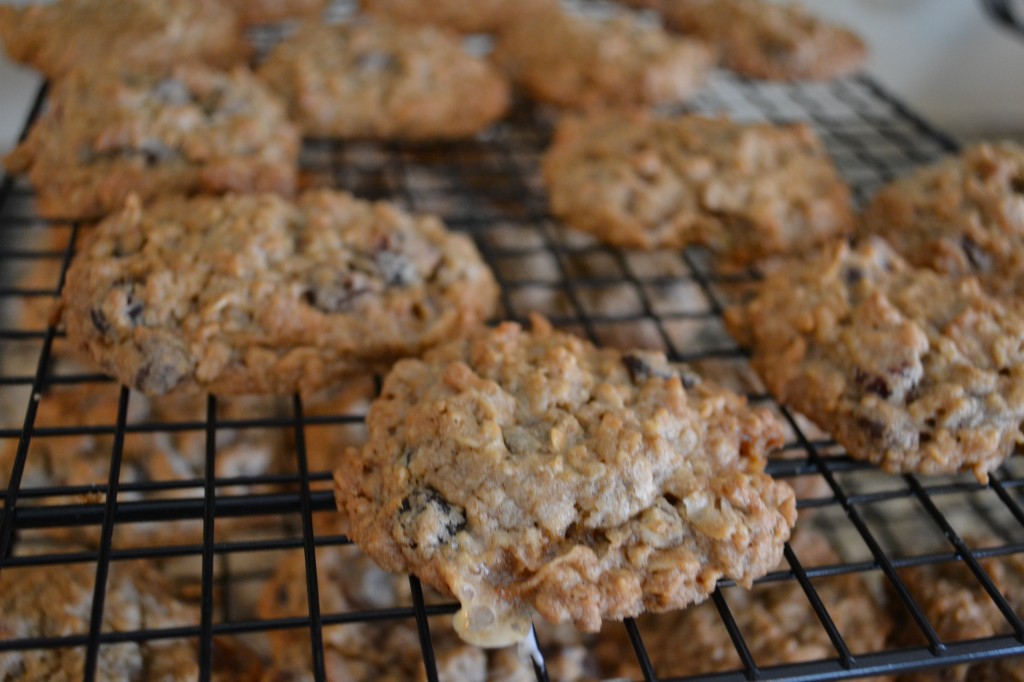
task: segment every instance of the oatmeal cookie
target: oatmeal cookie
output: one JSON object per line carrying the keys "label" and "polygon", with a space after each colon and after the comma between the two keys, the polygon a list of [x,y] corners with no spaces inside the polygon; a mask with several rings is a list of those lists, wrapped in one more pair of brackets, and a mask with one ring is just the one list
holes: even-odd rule
{"label": "oatmeal cookie", "polygon": [[848,188],[840,179],[820,140],[808,125],[737,124],[724,119],[693,116],[656,119],[642,115],[601,114],[562,121],[543,162],[544,179],[548,187],[552,212],[571,226],[594,234],[615,246],[647,248],[679,248],[702,243],[725,260],[742,265],[766,256],[803,250],[854,229]]}
{"label": "oatmeal cookie", "polygon": [[351,138],[394,138],[417,139],[470,137],[504,116],[510,98],[507,80],[487,62],[464,52],[457,38],[435,27],[391,24],[378,20],[363,20],[339,26],[305,24],[295,35],[276,46],[258,73],[290,103],[292,116],[309,135]]}
{"label": "oatmeal cookie", "polygon": [[61,0],[51,4],[32,4],[24,7],[0,6],[0,37],[8,54],[13,60],[25,63],[39,70],[49,79],[56,79],[75,69],[93,69],[102,64],[128,64],[165,68],[184,60],[195,60],[221,67],[228,67],[246,61],[251,51],[243,36],[235,14],[217,0],[117,0]]}
{"label": "oatmeal cookie", "polygon": [[646,26],[623,13],[604,20],[569,15],[556,9],[528,14],[512,23],[499,37],[495,50],[495,59],[507,69],[516,83],[531,97],[539,101],[561,107],[587,109],[611,106],[651,106],[678,103],[686,100],[703,84],[713,62],[712,52],[702,43],[673,36],[656,27]]}
{"label": "oatmeal cookie", "polygon": [[[947,642],[980,639],[1011,633],[1011,627],[968,567],[958,561],[918,566],[901,572],[901,577],[941,639]],[[956,666],[936,671],[925,671],[899,676],[900,682],[1024,682],[1024,671],[1018,657]],[[1014,610],[1020,613],[1024,606],[1024,555],[1014,554],[1007,556],[981,560],[981,565]],[[904,609],[898,607],[896,615],[898,626],[893,632],[895,643],[900,646],[921,645],[919,630]],[[893,596],[893,605],[901,603]]]}
{"label": "oatmeal cookie", "polygon": [[128,195],[136,192],[144,202],[163,194],[181,194],[272,191],[291,196],[295,188],[300,139],[297,129],[288,121],[283,104],[244,66],[225,73],[196,64],[144,71],[133,70],[131,66],[114,69],[75,71],[54,86],[49,108],[35,124],[27,138],[4,160],[9,171],[27,174],[37,193],[37,211],[46,218],[76,219],[102,216],[122,207]]}
{"label": "oatmeal cookie", "polygon": [[597,631],[603,620],[672,609],[705,599],[722,577],[748,585],[778,562],[796,514],[792,490],[763,473],[765,452],[782,442],[781,424],[765,410],[749,408],[743,398],[697,377],[686,366],[669,364],[660,353],[597,348],[575,336],[555,331],[538,316],[530,333],[509,322],[433,350],[422,359],[396,363],[368,415],[369,443],[360,451],[348,450],[335,476],[337,504],[349,516],[350,536],[386,570],[410,572],[463,604],[454,622],[463,638],[488,647],[520,640],[528,627],[529,606],[552,622],[572,622],[583,631]]}
{"label": "oatmeal cookie", "polygon": [[[0,641],[85,635],[89,629],[96,569],[93,564],[74,563],[5,569],[0,576]],[[199,624],[199,610],[171,596],[170,586],[146,564],[111,562],[101,627],[104,632],[127,632],[193,626]],[[132,680],[192,681],[199,678],[198,652],[194,641],[162,638],[100,645],[95,679],[105,682]],[[85,645],[0,651],[0,679],[59,682],[75,682],[83,679],[86,655]],[[257,680],[259,674],[252,657],[238,658],[233,647],[214,646],[213,680]]]}
{"label": "oatmeal cookie", "polygon": [[978,277],[986,288],[997,295],[1017,297],[1024,293],[1024,148],[1015,143],[981,144],[966,149],[961,155],[927,167],[880,190],[863,214],[861,232],[881,235],[904,257],[915,265],[928,267],[952,274],[972,274]]}
{"label": "oatmeal cookie", "polygon": [[[115,387],[92,384],[75,384],[53,388],[41,397],[35,422],[35,428],[73,427],[80,432],[70,435],[33,437],[27,456],[20,489],[77,487],[87,490],[73,495],[23,499],[22,504],[73,504],[102,503],[106,496],[93,491],[92,486],[107,485],[112,456],[119,392]],[[118,502],[202,497],[206,458],[206,434],[204,428],[184,430],[166,429],[130,431],[124,439],[119,480],[121,487],[154,482],[169,484],[189,482],[193,485],[143,492],[120,489]],[[229,428],[223,425],[217,429],[215,475],[226,483],[218,486],[218,496],[254,494],[271,490],[271,486],[227,485],[226,479],[277,474],[290,453],[290,443],[280,430]],[[150,399],[138,394],[130,397],[127,423],[168,425],[206,421],[206,400],[204,395],[182,393]],[[122,547],[141,547],[202,542],[203,520],[165,518],[158,521],[120,524],[116,527],[117,544]],[[252,419],[253,415],[284,415],[285,407],[264,396],[241,396],[219,401],[217,419],[224,421]],[[39,530],[44,537],[93,547],[99,545],[100,527],[72,525]],[[0,480],[7,481],[17,450],[17,440],[6,440],[0,450]],[[252,519],[227,517],[215,520],[218,531],[243,531],[266,522],[262,518],[255,524]],[[110,432],[98,431],[105,426]]]}
{"label": "oatmeal cookie", "polygon": [[[730,590],[727,599],[732,614],[756,663],[762,666],[830,659],[836,657],[836,651],[798,582],[792,581],[772,582],[750,592]],[[669,614],[642,617],[637,620],[651,662],[659,677],[696,675],[741,670],[742,664],[718,612],[710,603]],[[862,575],[846,574],[825,580],[814,580],[815,588],[844,640],[855,653],[880,651],[885,645],[892,623],[884,607],[877,601]],[[603,675],[640,680],[643,676],[623,628],[610,628],[601,634],[596,650]],[[839,564],[841,560],[823,536],[810,530],[794,531],[791,545],[804,567]],[[790,565],[784,560],[776,570],[790,571]]]}
{"label": "oatmeal cookie", "polygon": [[308,18],[315,19],[327,8],[330,0],[219,0],[234,11],[242,25],[247,26],[276,23],[288,20]]}
{"label": "oatmeal cookie", "polygon": [[389,204],[360,201],[343,192],[311,191],[291,203],[271,194],[166,200],[143,209],[134,201],[94,229],[70,266],[62,298],[68,338],[120,381],[147,394],[162,394],[181,386],[198,386],[211,393],[283,393],[315,391],[344,376],[384,368],[399,357],[413,355],[478,323],[494,312],[498,287],[469,237],[451,233],[433,216],[408,214]]}
{"label": "oatmeal cookie", "polygon": [[782,80],[812,79],[817,80],[830,80],[858,71],[867,57],[867,50],[862,40],[850,30],[819,20],[797,3],[776,3],[757,0],[625,0],[627,4],[653,9],[662,15],[665,25],[682,33],[702,39],[718,48],[725,66],[741,74],[755,78]]}
{"label": "oatmeal cookie", "polygon": [[548,9],[556,5],[554,0],[477,0],[471,3],[460,0],[433,0],[426,2],[419,0],[361,0],[360,4],[363,11],[368,14],[396,21],[420,24],[433,24],[464,33],[499,33],[523,16]]}
{"label": "oatmeal cookie", "polygon": [[[415,621],[411,615],[403,618],[357,622],[323,629],[327,679],[351,682],[427,680]],[[384,573],[354,546],[332,546],[317,552],[317,571],[321,613],[326,615],[412,606],[408,576]],[[486,651],[460,641],[450,626],[438,619],[431,619],[430,628],[439,679],[449,682],[496,682],[535,679],[529,653],[512,649]],[[267,619],[302,617],[308,614],[304,557],[296,551],[283,559],[267,584],[260,601],[260,617]],[[269,631],[273,671],[270,679],[282,682],[295,682],[312,679],[310,645],[307,632],[302,629]],[[585,673],[589,658],[576,635],[556,632],[552,637],[555,643],[544,651],[552,682],[579,682],[589,678]]]}
{"label": "oatmeal cookie", "polygon": [[731,332],[753,351],[753,365],[777,400],[802,412],[834,437],[853,457],[880,465],[886,471],[932,474],[971,471],[983,483],[1022,439],[1021,424],[1024,419],[1024,318],[984,293],[974,278],[957,279],[907,264],[882,241],[874,238],[853,249],[844,242],[833,245],[811,259],[791,263],[765,278],[752,302],[728,309],[725,320]]}

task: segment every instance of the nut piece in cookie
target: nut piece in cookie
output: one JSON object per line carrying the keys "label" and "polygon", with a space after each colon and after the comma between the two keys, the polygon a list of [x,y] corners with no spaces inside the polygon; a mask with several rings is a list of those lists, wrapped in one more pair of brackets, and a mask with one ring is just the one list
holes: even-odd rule
{"label": "nut piece in cookie", "polygon": [[432,24],[463,33],[499,33],[524,15],[545,10],[555,5],[556,0],[476,0],[470,3],[463,0],[431,0],[427,3],[420,0],[360,0],[360,6],[365,13],[394,21],[416,24]]}
{"label": "nut piece in cookie", "polygon": [[851,456],[877,464],[887,471],[932,474],[971,471],[983,483],[1020,441],[1024,402],[1024,317],[983,292],[975,279],[953,277],[909,265],[878,238],[852,248],[844,242],[830,246],[811,259],[786,264],[762,282],[753,301],[726,311],[726,322],[731,332],[753,351],[753,365],[777,400],[804,413],[843,445]]}
{"label": "nut piece in cookie", "polygon": [[276,46],[259,70],[260,76],[290,103],[291,113],[307,135],[351,138],[447,139],[473,136],[503,116],[510,100],[507,80],[485,60],[466,54],[456,36],[435,27],[392,24],[379,20],[365,19],[338,26],[310,24],[301,27],[293,36]]}
{"label": "nut piece in cookie", "polygon": [[139,70],[131,65],[99,70],[77,70],[55,84],[49,106],[25,139],[4,161],[10,171],[27,174],[37,193],[37,209],[43,217],[69,219],[100,217],[121,208],[129,194],[137,193],[144,202],[163,195],[180,194],[273,191],[289,197],[295,190],[300,137],[297,130],[287,119],[283,103],[244,66],[225,72],[195,64]]}
{"label": "nut piece in cookie", "polygon": [[379,369],[469,329],[493,313],[498,287],[469,237],[448,232],[436,217],[406,213],[389,204],[360,201],[343,192],[316,191],[303,194],[293,203],[268,194],[165,200],[143,209],[135,200],[93,229],[69,268],[63,298],[68,339],[120,381],[146,394],[162,394],[186,385],[213,393],[283,393],[315,391],[345,376]]}
{"label": "nut piece in cookie", "polygon": [[653,9],[660,13],[667,26],[684,34],[705,40],[719,50],[725,66],[748,77],[778,80],[830,80],[858,71],[866,59],[867,51],[863,42],[853,31],[819,20],[797,3],[764,2],[760,0],[625,0],[627,4]]}
{"label": "nut piece in cookie", "polygon": [[49,79],[57,79],[75,69],[93,69],[101,65],[131,64],[138,68],[146,67],[164,69],[183,61],[198,61],[224,68],[245,62],[251,51],[243,35],[235,13],[218,1],[200,2],[193,0],[59,0],[51,4],[34,4],[24,7],[0,6],[0,38],[10,58],[38,69]]}
{"label": "nut piece in cookie", "polygon": [[725,119],[688,116],[658,119],[639,114],[598,114],[562,121],[542,164],[553,213],[571,226],[591,233],[616,246],[652,249],[704,244],[726,262],[743,265],[767,256],[801,251],[851,231],[854,227],[847,186],[840,179],[819,138],[808,125],[737,124]]}
{"label": "nut piece in cookie", "polygon": [[905,258],[914,264],[953,274],[973,274],[993,294],[1016,297],[1024,293],[1024,148],[1014,142],[982,144],[968,148],[960,155],[924,168],[881,189],[862,216],[861,232],[881,235]]}
{"label": "nut piece in cookie", "polygon": [[531,607],[554,623],[572,622],[583,631],[597,631],[602,621],[673,609],[706,599],[721,577],[748,585],[777,563],[796,516],[793,491],[763,473],[766,452],[782,442],[781,424],[765,410],[750,408],[743,398],[668,363],[656,352],[633,355],[596,347],[535,317],[532,332],[510,322],[434,349],[422,359],[396,363],[368,415],[369,442],[359,451],[349,449],[334,477],[338,507],[348,515],[350,536],[387,571],[409,571],[462,603],[455,627],[467,641],[495,647],[519,640],[528,632]]}
{"label": "nut piece in cookie", "polygon": [[567,108],[590,109],[612,106],[651,106],[675,104],[687,100],[704,82],[713,62],[713,53],[703,43],[670,35],[658,27],[646,26],[624,13],[602,20],[566,14],[555,7],[545,10],[525,13],[510,24],[500,35],[495,50],[495,58],[529,96],[541,102]]}

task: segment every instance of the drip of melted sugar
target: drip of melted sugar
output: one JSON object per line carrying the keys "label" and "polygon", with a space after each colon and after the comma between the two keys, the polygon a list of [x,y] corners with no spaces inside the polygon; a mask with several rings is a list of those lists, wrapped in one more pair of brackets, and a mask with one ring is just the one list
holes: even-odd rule
{"label": "drip of melted sugar", "polygon": [[461,639],[472,645],[487,648],[495,648],[508,646],[519,643],[532,632],[531,623],[528,610],[503,604],[489,603],[478,600],[464,598],[461,603],[461,608],[453,617],[454,628]]}

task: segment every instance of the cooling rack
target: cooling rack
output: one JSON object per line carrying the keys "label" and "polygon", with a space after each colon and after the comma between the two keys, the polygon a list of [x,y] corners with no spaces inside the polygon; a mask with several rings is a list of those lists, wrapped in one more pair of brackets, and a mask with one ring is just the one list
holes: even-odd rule
{"label": "cooling rack", "polygon": [[[64,334],[47,312],[86,225],[44,223],[33,214],[31,188],[7,177],[0,188],[0,300],[5,314],[0,335],[1,450],[7,452],[0,531],[0,571],[23,571],[44,565],[85,563],[97,569],[90,627],[63,637],[0,640],[0,653],[29,649],[77,647],[86,652],[85,680],[94,680],[99,651],[118,642],[185,638],[195,642],[202,680],[212,675],[216,641],[237,636],[259,643],[274,631],[302,635],[313,679],[323,680],[327,633],[362,622],[406,621],[417,633],[426,680],[438,680],[434,630],[458,608],[449,600],[431,598],[411,576],[409,605],[379,609],[330,609],[321,604],[317,565],[326,551],[350,543],[335,527],[329,472],[343,442],[357,443],[367,401],[379,387],[379,377],[359,379],[333,396],[269,400],[231,410],[233,400],[199,396],[180,418],[154,417],[144,398],[66,359]],[[451,144],[410,144],[306,140],[301,158],[305,186],[343,188],[365,198],[387,198],[413,210],[439,214],[450,228],[470,234],[502,284],[504,317],[523,320],[536,311],[600,344],[661,348],[676,360],[687,361],[776,411],[789,427],[788,443],[769,465],[769,472],[797,486],[801,521],[827,534],[841,559],[818,566],[787,547],[785,565],[758,582],[756,590],[798,584],[806,612],[832,642],[832,654],[799,662],[755,658],[732,607],[737,587],[723,580],[711,601],[737,657],[736,669],[706,679],[836,679],[882,675],[1024,654],[1024,623],[984,568],[1024,551],[1024,513],[1019,500],[1024,468],[1014,456],[983,487],[970,477],[887,476],[852,460],[803,418],[773,403],[722,326],[721,313],[746,275],[716,272],[700,249],[655,254],[615,250],[563,227],[548,214],[537,164],[551,134],[551,114],[520,104],[508,119],[474,141]],[[807,121],[819,132],[859,205],[888,180],[956,149],[957,144],[907,108],[866,75],[827,84],[777,84],[748,81],[720,71],[689,108],[748,121]],[[199,603],[197,622],[176,628],[110,631],[101,626],[110,564],[142,560],[173,567],[177,585]],[[961,565],[1007,620],[1003,627],[983,638],[943,641],[901,576],[917,566]],[[917,643],[865,650],[843,633],[817,588],[830,579],[853,574],[891,593]],[[307,609],[301,615],[267,618],[247,606],[283,556],[304,564]],[[201,451],[198,467],[172,477],[127,477],[134,442],[145,438],[190,439]],[[83,442],[103,454],[103,476],[93,482],[47,483],[33,473],[42,449],[70,458]],[[281,459],[257,471],[221,469],[225,446],[242,435],[251,441],[280,443]],[[622,630],[630,646],[623,650],[645,680],[691,679],[653,663],[643,628],[631,619],[604,627]],[[112,409],[90,422],[72,410],[48,409],[48,402],[70,389],[105,395]],[[542,654],[532,661],[537,680],[551,679]],[[26,131],[45,104],[45,86],[26,120]],[[135,530],[161,530],[158,540],[140,544]],[[540,634],[540,652],[550,649]]]}

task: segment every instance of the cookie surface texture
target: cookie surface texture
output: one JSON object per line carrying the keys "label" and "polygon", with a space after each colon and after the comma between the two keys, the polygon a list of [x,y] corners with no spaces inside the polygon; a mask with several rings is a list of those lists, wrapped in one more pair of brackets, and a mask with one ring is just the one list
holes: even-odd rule
{"label": "cookie surface texture", "polygon": [[120,381],[147,394],[160,394],[189,385],[214,393],[286,393],[316,390],[346,375],[382,367],[460,333],[492,314],[498,286],[469,238],[448,232],[438,218],[409,214],[389,204],[364,202],[342,192],[314,191],[300,196],[294,203],[266,194],[165,201],[144,209],[134,201],[95,228],[69,267],[63,298],[68,339]]}
{"label": "cookie surface texture", "polygon": [[1006,143],[982,144],[967,149],[960,155],[924,168],[881,189],[864,212],[861,230],[882,236],[903,256],[915,264],[954,274],[973,274],[979,278],[988,291],[1001,296],[1019,297],[1024,291],[1024,148],[1014,143]]}
{"label": "cookie surface texture", "polygon": [[831,80],[854,72],[861,68],[867,56],[867,48],[860,37],[848,29],[818,19],[796,3],[775,3],[756,0],[627,0],[627,4],[650,8],[660,13],[666,26],[706,41],[719,50],[725,66],[741,74],[754,78],[778,80]]}
{"label": "cookie surface texture", "polygon": [[163,194],[180,194],[271,191],[290,196],[295,189],[299,148],[299,132],[287,119],[284,104],[244,66],[226,73],[196,64],[141,72],[125,68],[74,72],[54,86],[50,106],[22,143],[4,160],[9,170],[26,173],[36,190],[37,209],[43,217],[72,219],[100,217],[122,207],[129,194],[137,193],[145,202]]}
{"label": "cookie surface texture", "polygon": [[306,134],[347,138],[447,139],[473,136],[506,113],[510,92],[506,78],[487,62],[465,52],[456,36],[434,27],[395,24],[367,19],[340,26],[307,24],[274,49],[258,73],[290,103],[292,115]]}
{"label": "cookie surface texture", "polygon": [[338,507],[349,515],[350,535],[383,569],[410,572],[463,603],[454,623],[464,639],[488,646],[521,639],[529,625],[528,606],[552,622],[571,622],[584,631],[597,631],[603,620],[677,608],[706,599],[720,577],[730,577],[746,585],[776,564],[796,516],[793,491],[763,473],[765,452],[783,441],[780,423],[766,411],[748,407],[745,400],[650,352],[601,350],[536,318],[532,332],[510,322],[434,350],[423,360],[397,363],[368,415],[369,442],[360,452],[349,450],[334,478]]}
{"label": "cookie surface texture", "polygon": [[873,239],[853,248],[843,243],[828,248],[810,261],[790,263],[765,279],[752,302],[727,310],[725,323],[736,338],[753,350],[753,365],[777,400],[804,413],[841,443],[852,457],[880,465],[886,471],[931,474],[971,471],[982,481],[1009,455],[1020,440],[1024,414],[1024,318],[984,293],[973,278],[958,279],[909,265],[881,240]]}
{"label": "cookie surface texture", "polygon": [[764,256],[800,251],[854,229],[847,186],[840,179],[819,138],[807,125],[738,124],[727,120],[690,116],[656,119],[642,115],[598,114],[561,122],[543,163],[544,178],[548,187],[552,212],[571,226],[591,233],[609,244],[632,248],[678,248],[701,243],[725,260],[743,265]]}
{"label": "cookie surface texture", "polygon": [[614,106],[649,106],[673,104],[685,101],[703,84],[713,63],[713,53],[702,43],[669,34],[658,27],[644,25],[626,15],[617,15],[605,20],[574,16],[556,10],[533,12],[513,22],[500,36],[495,49],[495,57],[510,73],[514,81],[533,99],[560,107],[586,109]]}
{"label": "cookie surface texture", "polygon": [[223,68],[244,62],[252,51],[244,39],[235,13],[219,2],[197,2],[193,0],[60,0],[51,4],[35,4],[19,8],[6,5],[0,8],[0,39],[10,58],[34,67],[52,80],[78,68],[92,69],[104,64],[132,64],[139,67],[167,68],[181,61],[196,60]]}

